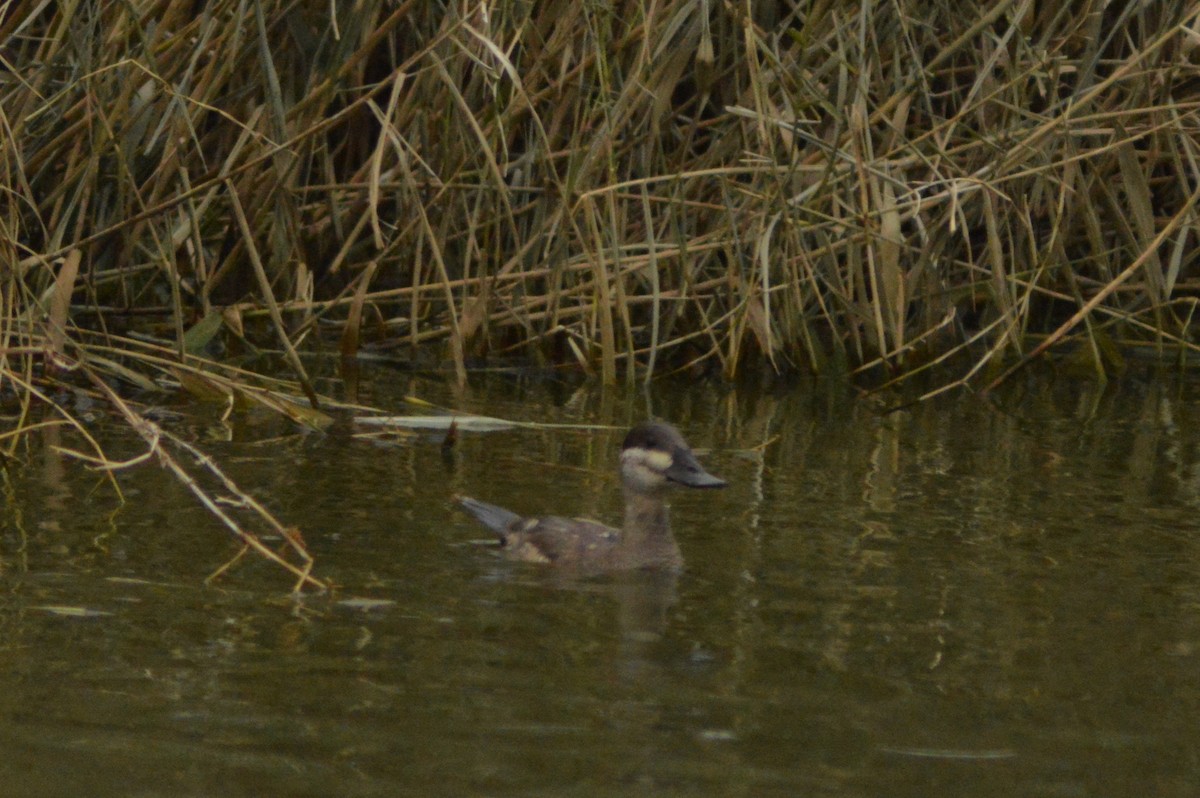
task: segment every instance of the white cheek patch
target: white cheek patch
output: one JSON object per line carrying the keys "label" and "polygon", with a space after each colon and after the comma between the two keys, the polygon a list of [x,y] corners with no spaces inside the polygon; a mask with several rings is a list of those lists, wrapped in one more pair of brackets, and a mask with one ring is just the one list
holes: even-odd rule
{"label": "white cheek patch", "polygon": [[637,448],[631,448],[622,453],[622,460],[638,466],[659,472],[666,472],[673,464],[673,457],[667,452]]}
{"label": "white cheek patch", "polygon": [[650,488],[661,484],[665,481],[664,474],[673,464],[673,458],[669,453],[639,448],[631,448],[624,451],[621,456],[624,471],[628,478],[645,488]]}
{"label": "white cheek patch", "polygon": [[673,466],[673,458],[669,453],[660,451],[647,451],[645,462],[650,468],[663,473]]}

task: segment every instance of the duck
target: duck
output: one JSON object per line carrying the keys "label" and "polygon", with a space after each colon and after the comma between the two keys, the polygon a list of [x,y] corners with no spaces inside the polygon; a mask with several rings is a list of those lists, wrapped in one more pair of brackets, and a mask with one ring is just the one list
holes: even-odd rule
{"label": "duck", "polygon": [[511,559],[546,564],[576,571],[599,572],[653,569],[681,570],[684,561],[670,527],[667,494],[674,486],[702,489],[724,488],[727,482],[705,470],[677,428],[663,421],[645,421],[634,426],[625,436],[621,449],[619,469],[624,493],[624,521],[620,530],[590,519],[556,517],[526,517],[499,506],[464,496],[455,496],[457,503],[477,521],[497,535],[502,551]]}

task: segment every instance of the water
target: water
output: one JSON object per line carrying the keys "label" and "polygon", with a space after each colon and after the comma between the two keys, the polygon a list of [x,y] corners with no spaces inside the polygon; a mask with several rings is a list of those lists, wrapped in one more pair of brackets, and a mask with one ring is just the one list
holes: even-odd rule
{"label": "water", "polygon": [[[613,425],[613,431],[521,430],[464,435],[448,456],[434,433],[388,444],[309,434],[252,413],[224,425],[213,410],[184,403],[171,428],[195,441],[286,522],[297,524],[336,594],[289,600],[289,581],[268,564],[247,561],[209,588],[203,579],[234,552],[227,536],[164,470],[144,465],[119,476],[131,500],[121,506],[103,477],[48,447],[82,445],[65,433],[51,433],[7,471],[0,562],[0,768],[5,795],[178,796],[581,795],[1191,796],[1200,777],[1200,424],[1200,385],[1133,380],[1109,388],[1052,380],[1013,386],[990,403],[956,395],[883,416],[878,401],[823,384],[770,393],[665,382],[646,397],[494,377],[457,394],[441,383],[380,371],[363,384],[371,402],[401,411],[403,393],[509,419]],[[522,510],[619,519],[615,456],[624,427],[649,411],[676,422],[729,489],[676,495],[674,525],[689,567],[679,578],[642,574],[572,583],[536,566],[508,563],[474,542],[486,536],[448,498],[462,492]],[[115,458],[139,453],[117,424],[94,428]]]}

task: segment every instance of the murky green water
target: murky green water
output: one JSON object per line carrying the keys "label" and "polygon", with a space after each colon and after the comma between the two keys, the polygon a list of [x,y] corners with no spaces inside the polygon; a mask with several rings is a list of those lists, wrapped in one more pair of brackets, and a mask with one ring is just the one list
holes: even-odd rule
{"label": "murky green water", "polygon": [[[622,432],[528,431],[465,435],[448,459],[433,435],[390,446],[304,433],[244,417],[228,428],[195,406],[173,428],[189,434],[286,521],[300,525],[322,575],[342,585],[338,594],[294,604],[285,597],[289,583],[266,564],[246,564],[212,588],[202,580],[233,552],[227,536],[166,473],[147,465],[120,476],[132,500],[120,507],[100,477],[44,447],[8,469],[0,558],[0,777],[4,795],[174,796],[585,795],[1192,796],[1200,777],[1200,384],[1131,382],[1105,390],[1066,381],[1013,388],[992,404],[956,396],[885,416],[849,392],[812,385],[785,392],[721,391],[693,383],[660,384],[649,398],[491,378],[456,396],[441,384],[379,372],[368,386],[372,403],[398,408],[404,392],[472,411],[525,420],[626,425],[651,411],[676,422],[730,489],[677,495],[673,519],[689,568],[676,579],[643,575],[566,584],[538,567],[506,563],[472,542],[484,536],[448,499],[463,492],[521,510],[620,518],[614,467]],[[111,442],[113,456],[136,454],[136,445]]]}

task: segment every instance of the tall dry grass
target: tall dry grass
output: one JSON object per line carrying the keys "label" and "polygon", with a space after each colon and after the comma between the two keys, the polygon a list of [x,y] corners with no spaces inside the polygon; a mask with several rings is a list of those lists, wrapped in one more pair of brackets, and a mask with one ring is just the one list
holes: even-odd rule
{"label": "tall dry grass", "polygon": [[1134,345],[1194,351],[1200,2],[827,0],[741,3],[711,0],[284,3],[236,0],[15,3],[0,8],[0,269],[0,379],[23,424],[52,384],[79,370],[148,389],[183,372],[253,382],[199,356],[213,339],[245,337],[281,348],[310,404],[318,404],[300,356],[312,331],[334,329],[349,355],[366,339],[435,347],[462,380],[473,356],[517,354],[584,369],[609,382],[681,369],[865,369],[879,382],[945,363],[959,384],[985,385],[1054,345],[1072,343],[1101,377]]}

